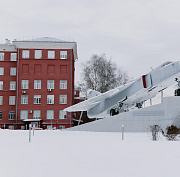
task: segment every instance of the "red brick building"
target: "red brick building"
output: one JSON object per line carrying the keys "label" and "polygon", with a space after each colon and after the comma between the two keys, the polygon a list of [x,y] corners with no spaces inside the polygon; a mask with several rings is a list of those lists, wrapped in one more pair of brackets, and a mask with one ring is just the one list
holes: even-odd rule
{"label": "red brick building", "polygon": [[19,129],[24,129],[31,123],[40,128],[45,128],[56,127],[61,129],[71,127],[73,123],[72,115],[63,111],[63,109],[74,104],[74,63],[77,58],[77,46],[76,42],[70,42],[62,41],[51,38],[39,38],[39,39],[28,41],[13,41],[12,44],[7,40],[5,44],[0,44],[0,128]]}

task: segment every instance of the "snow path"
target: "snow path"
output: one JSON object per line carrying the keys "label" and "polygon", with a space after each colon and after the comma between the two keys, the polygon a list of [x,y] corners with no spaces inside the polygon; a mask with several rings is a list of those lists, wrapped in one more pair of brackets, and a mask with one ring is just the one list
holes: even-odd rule
{"label": "snow path", "polygon": [[125,140],[121,141],[121,133],[110,133],[88,132],[61,131],[57,130],[47,131],[35,131],[35,135],[30,143],[28,141],[28,131],[22,131],[0,130],[0,177],[7,177],[67,177],[123,177],[167,177],[171,176],[176,177],[180,176],[180,141],[169,142],[163,139],[156,142],[151,141],[146,133],[125,133]]}

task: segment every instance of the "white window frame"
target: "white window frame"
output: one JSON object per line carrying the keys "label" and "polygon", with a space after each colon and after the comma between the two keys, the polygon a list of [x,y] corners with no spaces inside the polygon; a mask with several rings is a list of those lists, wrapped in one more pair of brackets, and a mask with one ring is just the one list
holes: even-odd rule
{"label": "white window frame", "polygon": [[16,67],[10,67],[10,75],[12,76],[16,76]]}
{"label": "white window frame", "polygon": [[4,67],[0,67],[0,75],[4,75]]}
{"label": "white window frame", "polygon": [[3,90],[3,81],[0,81],[0,90]]}
{"label": "white window frame", "polygon": [[16,90],[16,81],[10,81],[10,86],[9,90]]}
{"label": "white window frame", "polygon": [[42,50],[35,50],[35,59],[42,59]]}
{"label": "white window frame", "polygon": [[34,104],[41,104],[41,95],[34,95]]}
{"label": "white window frame", "polygon": [[67,59],[67,51],[60,51],[60,59]]}
{"label": "white window frame", "polygon": [[22,58],[24,59],[28,59],[29,57],[29,50],[22,50]]}
{"label": "white window frame", "polygon": [[17,53],[11,53],[10,60],[11,61],[17,61]]}
{"label": "white window frame", "polygon": [[[10,130],[14,130],[14,125],[9,125],[8,128]],[[13,118],[13,120],[14,120],[14,119]]]}
{"label": "white window frame", "polygon": [[3,105],[3,96],[0,96],[0,105]]}
{"label": "white window frame", "polygon": [[41,89],[41,80],[34,80],[34,89]]}
{"label": "white window frame", "polygon": [[4,53],[0,53],[0,61],[4,61]]}
{"label": "white window frame", "polygon": [[59,104],[67,104],[67,95],[60,95],[59,98]]}
{"label": "white window frame", "polygon": [[33,113],[33,119],[40,119],[41,117],[41,111],[39,110],[34,110]]}
{"label": "white window frame", "polygon": [[51,119],[49,120],[54,119],[54,110],[47,110],[46,119]]}
{"label": "white window frame", "polygon": [[21,80],[21,89],[28,89],[29,87],[29,80]]}
{"label": "white window frame", "polygon": [[54,80],[47,80],[47,89],[54,89]]}
{"label": "white window frame", "polygon": [[67,119],[67,112],[62,110],[59,110],[59,119]]}
{"label": "white window frame", "polygon": [[55,51],[48,51],[48,59],[55,59]]}
{"label": "white window frame", "polygon": [[21,110],[20,117],[21,120],[28,119],[28,110]]}
{"label": "white window frame", "polygon": [[67,89],[67,80],[60,80],[60,89]]}
{"label": "white window frame", "polygon": [[15,96],[9,96],[9,105],[15,105]]}
{"label": "white window frame", "polygon": [[54,95],[47,95],[47,104],[54,104]]}
{"label": "white window frame", "polygon": [[8,118],[8,120],[14,120],[15,118],[15,111],[9,111]]}
{"label": "white window frame", "polygon": [[21,95],[21,104],[28,104],[28,95]]}
{"label": "white window frame", "polygon": [[34,104],[41,104],[41,95],[34,95]]}

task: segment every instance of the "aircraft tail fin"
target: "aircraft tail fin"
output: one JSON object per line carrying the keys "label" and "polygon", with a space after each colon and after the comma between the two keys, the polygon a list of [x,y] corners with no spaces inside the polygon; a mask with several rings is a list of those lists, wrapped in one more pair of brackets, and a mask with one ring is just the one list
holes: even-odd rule
{"label": "aircraft tail fin", "polygon": [[97,91],[90,89],[87,91],[87,93],[88,97],[87,95],[88,99],[89,99],[96,96],[101,95],[101,93]]}

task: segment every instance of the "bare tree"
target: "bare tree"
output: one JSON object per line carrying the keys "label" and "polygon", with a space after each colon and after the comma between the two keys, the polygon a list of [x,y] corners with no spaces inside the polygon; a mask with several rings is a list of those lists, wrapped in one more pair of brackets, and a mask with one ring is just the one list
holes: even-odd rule
{"label": "bare tree", "polygon": [[180,132],[180,128],[179,130],[176,126],[172,125],[165,128],[167,129],[164,131],[162,129],[162,133],[165,138],[169,141],[173,141],[178,140],[177,136]]}
{"label": "bare tree", "polygon": [[160,135],[160,131],[161,129],[159,125],[151,125],[150,128],[150,135],[149,133],[151,140],[155,141],[159,140]]}
{"label": "bare tree", "polygon": [[117,65],[110,60],[107,60],[106,56],[104,54],[100,56],[96,54],[93,54],[91,58],[87,62],[82,65],[82,74],[81,72],[82,79],[81,83],[78,84],[78,85],[82,90],[83,91],[87,91],[88,89],[92,89],[100,92],[103,93],[109,90],[119,86],[123,84],[127,83],[127,82],[129,78],[127,72],[123,71],[123,69],[118,68]]}

